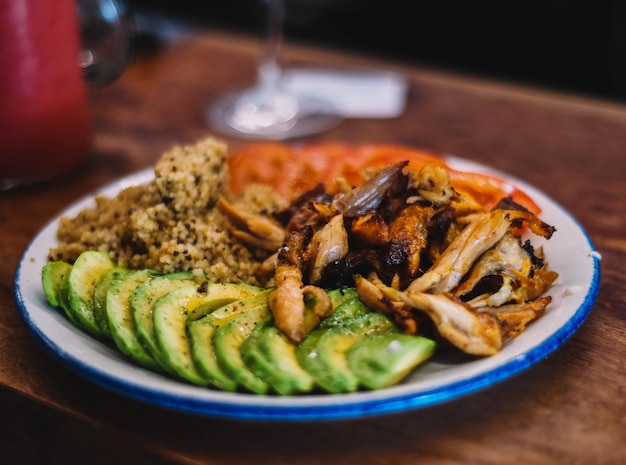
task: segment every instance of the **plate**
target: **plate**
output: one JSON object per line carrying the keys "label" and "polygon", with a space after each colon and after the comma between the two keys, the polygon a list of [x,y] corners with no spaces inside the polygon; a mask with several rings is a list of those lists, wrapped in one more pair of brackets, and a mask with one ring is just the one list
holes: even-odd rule
{"label": "plate", "polygon": [[[186,384],[140,368],[132,364],[114,347],[96,340],[72,325],[62,314],[48,305],[41,286],[41,270],[47,259],[47,253],[56,243],[57,218],[48,223],[34,238],[22,256],[16,274],[14,288],[19,311],[34,336],[52,356],[74,371],[97,384],[126,396],[157,406],[202,415],[242,419],[303,421],[341,419],[378,415],[420,408],[452,400],[509,379],[542,360],[564,343],[581,325],[591,310],[597,296],[600,278],[599,256],[584,230],[571,215],[543,193],[522,181],[480,165],[455,157],[445,157],[453,168],[498,175],[529,194],[542,209],[541,218],[558,229],[550,241],[533,236],[532,245],[543,246],[550,267],[560,275],[549,291],[553,300],[540,320],[530,325],[525,332],[509,343],[497,355],[476,359],[442,357],[437,355],[416,370],[400,384],[386,389],[334,395],[326,394],[283,397],[267,395],[222,392]],[[92,205],[94,194],[113,196],[124,187],[149,181],[154,175],[150,168],[124,178],[76,202],[63,211],[62,215],[74,217],[81,209]]]}

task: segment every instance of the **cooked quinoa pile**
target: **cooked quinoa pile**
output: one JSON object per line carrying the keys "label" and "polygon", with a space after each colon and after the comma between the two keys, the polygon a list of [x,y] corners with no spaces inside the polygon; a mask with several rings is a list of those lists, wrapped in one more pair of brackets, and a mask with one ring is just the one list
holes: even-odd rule
{"label": "cooked quinoa pile", "polygon": [[[49,259],[73,262],[81,252],[88,250],[106,250],[120,265],[133,269],[149,268],[164,273],[192,270],[205,273],[211,282],[245,282],[259,284],[253,273],[267,256],[266,252],[252,251],[230,235],[228,231],[231,226],[228,218],[215,206],[219,196],[229,198],[228,181],[227,149],[225,144],[212,137],[193,145],[175,147],[163,155],[154,167],[155,177],[149,183],[124,189],[115,198],[95,197],[95,207],[83,210],[75,218],[61,217],[58,233],[59,245],[50,250]],[[230,200],[243,211],[254,213],[282,208],[285,202],[268,188],[252,186],[239,198]]]}

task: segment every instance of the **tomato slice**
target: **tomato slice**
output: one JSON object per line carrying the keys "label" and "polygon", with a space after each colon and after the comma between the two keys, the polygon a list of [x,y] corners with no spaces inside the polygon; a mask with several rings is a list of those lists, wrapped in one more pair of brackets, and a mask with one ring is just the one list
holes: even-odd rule
{"label": "tomato slice", "polygon": [[260,183],[272,186],[277,192],[288,198],[293,198],[323,182],[331,193],[336,189],[335,181],[339,176],[351,185],[357,185],[363,181],[363,170],[368,167],[379,168],[396,162],[409,160],[409,169],[418,171],[427,163],[444,167],[450,174],[451,182],[455,189],[472,196],[486,209],[493,207],[502,197],[511,196],[515,201],[535,214],[540,212],[538,205],[524,192],[510,183],[495,176],[479,173],[461,171],[451,168],[444,159],[432,152],[390,144],[371,144],[351,145],[340,143],[316,143],[300,145],[290,145],[278,142],[260,142],[251,144],[234,154],[229,159],[231,190],[235,193],[240,193],[245,186],[251,183]]}
{"label": "tomato slice", "polygon": [[451,169],[450,172],[451,182],[456,190],[469,195],[476,199],[486,210],[490,209],[498,203],[503,197],[510,196],[517,203],[523,206],[535,214],[539,214],[541,210],[539,206],[524,192],[509,182],[495,176],[486,174],[460,171]]}
{"label": "tomato slice", "polygon": [[[230,187],[233,193],[240,194],[246,185],[258,183],[272,186],[282,195],[290,197],[293,190],[299,187],[298,183],[302,176],[302,166],[298,163],[292,148],[287,145],[280,143],[269,142],[263,143],[250,144],[229,157]],[[304,184],[301,189],[307,189]]]}

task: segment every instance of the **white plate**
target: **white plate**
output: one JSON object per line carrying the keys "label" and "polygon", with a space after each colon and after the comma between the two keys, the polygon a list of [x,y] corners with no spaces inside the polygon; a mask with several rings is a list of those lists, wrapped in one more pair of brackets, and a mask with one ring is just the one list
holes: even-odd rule
{"label": "white plate", "polygon": [[[542,219],[558,229],[549,242],[534,236],[530,238],[535,246],[543,245],[550,267],[560,275],[548,293],[554,298],[544,316],[496,355],[479,359],[434,357],[397,386],[376,391],[334,395],[307,395],[284,397],[222,392],[183,383],[140,368],[130,363],[113,346],[97,341],[72,325],[62,314],[47,304],[41,285],[41,271],[50,248],[56,244],[57,217],[38,233],[22,256],[15,278],[15,295],[21,315],[37,340],[56,358],[71,369],[95,383],[122,394],[154,405],[202,415],[246,419],[295,421],[349,418],[395,412],[424,407],[460,397],[508,379],[543,359],[567,340],[581,325],[592,308],[598,293],[600,275],[599,256],[585,232],[572,216],[544,194],[523,182],[476,164],[449,156],[450,164],[455,168],[492,173],[504,177],[530,195],[542,209]],[[152,170],[144,170],[108,186],[97,193],[113,197],[123,187],[148,181],[153,177]],[[75,216],[80,210],[93,204],[93,196],[87,196],[63,211],[62,215]]]}

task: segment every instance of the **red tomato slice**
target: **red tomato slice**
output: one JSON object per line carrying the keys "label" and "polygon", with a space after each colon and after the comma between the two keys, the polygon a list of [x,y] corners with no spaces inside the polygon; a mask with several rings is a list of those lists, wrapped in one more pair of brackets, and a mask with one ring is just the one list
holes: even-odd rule
{"label": "red tomato slice", "polygon": [[[251,144],[229,157],[230,185],[232,191],[236,194],[240,194],[246,185],[257,183],[269,185],[273,187],[282,195],[290,197],[302,176],[302,167],[290,146],[280,143],[268,142]],[[307,187],[302,185],[303,190]]]}
{"label": "red tomato slice", "polygon": [[327,178],[333,178],[337,176],[342,176],[350,185],[357,185],[363,181],[363,170],[368,167],[377,168],[387,166],[396,162],[408,160],[410,168],[418,170],[427,163],[432,163],[445,166],[445,162],[440,158],[426,152],[393,145],[361,145],[352,147],[344,147],[344,152],[335,157],[334,163],[331,166],[331,172],[327,173]]}
{"label": "red tomato slice", "polygon": [[509,196],[535,214],[540,212],[538,205],[525,193],[508,182],[497,177],[485,174],[460,171],[452,168],[443,159],[432,152],[394,145],[376,144],[350,145],[339,143],[320,143],[295,146],[274,142],[260,142],[249,145],[229,158],[231,188],[234,193],[240,193],[247,183],[261,183],[270,185],[287,198],[293,198],[323,182],[332,193],[336,188],[334,181],[340,176],[351,185],[358,185],[363,179],[363,170],[368,167],[376,168],[386,166],[396,162],[408,160],[410,169],[419,171],[425,164],[429,163],[444,167],[450,173],[451,183],[459,191],[470,195],[487,209],[492,208],[502,197]]}

